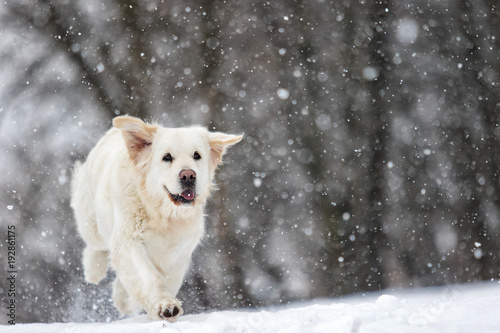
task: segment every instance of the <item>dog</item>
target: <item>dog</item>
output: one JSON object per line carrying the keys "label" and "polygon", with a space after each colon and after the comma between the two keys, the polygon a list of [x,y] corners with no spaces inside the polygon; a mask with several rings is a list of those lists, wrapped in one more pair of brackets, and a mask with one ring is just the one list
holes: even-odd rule
{"label": "dog", "polygon": [[204,207],[214,187],[213,179],[216,169],[222,162],[222,158],[227,148],[239,142],[243,136],[209,131],[202,127],[166,128],[159,125],[146,123],[136,117],[120,116],[113,119],[113,126],[91,151],[84,163],[76,162],[73,172],[71,206],[74,211],[78,230],[86,246],[83,252],[84,277],[87,282],[97,284],[105,277],[109,266],[116,271],[116,278],[113,283],[113,303],[123,315],[129,315],[144,309],[151,320],[159,319],[174,321],[183,313],[181,303],[176,297],[190,264],[192,253],[204,236]]}

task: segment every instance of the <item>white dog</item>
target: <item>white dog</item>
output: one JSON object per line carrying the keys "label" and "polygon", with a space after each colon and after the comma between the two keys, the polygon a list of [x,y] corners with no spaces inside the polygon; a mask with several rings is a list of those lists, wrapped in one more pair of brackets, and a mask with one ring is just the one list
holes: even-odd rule
{"label": "white dog", "polygon": [[151,125],[133,117],[124,116],[113,119],[114,128],[110,129],[91,152],[84,164],[76,163],[73,176],[71,205],[75,213],[78,229],[86,245],[83,256],[85,279],[89,282],[96,284],[105,277],[109,265],[117,272],[113,287],[113,298],[115,306],[124,314],[130,314],[137,310],[145,310],[151,319],[164,319],[173,320],[184,312],[176,296],[190,263],[192,253],[204,234],[204,206],[214,186],[212,182],[216,168],[220,163],[226,148],[240,141],[242,136],[209,131],[201,127],[179,128],[165,128],[155,124]]}

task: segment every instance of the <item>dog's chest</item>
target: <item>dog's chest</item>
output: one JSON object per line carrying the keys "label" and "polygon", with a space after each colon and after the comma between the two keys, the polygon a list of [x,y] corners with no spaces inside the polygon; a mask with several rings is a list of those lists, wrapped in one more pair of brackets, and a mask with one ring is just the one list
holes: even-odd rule
{"label": "dog's chest", "polygon": [[156,265],[161,267],[165,270],[169,270],[173,266],[179,261],[189,261],[193,251],[200,241],[203,234],[203,222],[194,224],[181,223],[169,226],[159,230],[149,230],[144,233],[144,243],[150,257]]}

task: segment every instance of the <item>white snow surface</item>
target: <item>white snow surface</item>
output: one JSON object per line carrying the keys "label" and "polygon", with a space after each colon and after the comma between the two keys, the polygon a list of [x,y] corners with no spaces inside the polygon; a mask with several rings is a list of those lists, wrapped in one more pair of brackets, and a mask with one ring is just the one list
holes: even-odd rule
{"label": "white snow surface", "polygon": [[161,333],[180,332],[184,333],[257,332],[283,333],[310,332],[334,332],[338,333],[371,332],[454,332],[500,332],[500,282],[484,283],[436,288],[414,289],[405,291],[373,293],[342,298],[317,301],[256,310],[220,311],[182,316],[176,323],[157,321],[149,322],[144,315],[108,323],[84,323],[20,324],[0,327],[0,332],[69,332],[73,333],[86,332],[98,333],[157,332]]}

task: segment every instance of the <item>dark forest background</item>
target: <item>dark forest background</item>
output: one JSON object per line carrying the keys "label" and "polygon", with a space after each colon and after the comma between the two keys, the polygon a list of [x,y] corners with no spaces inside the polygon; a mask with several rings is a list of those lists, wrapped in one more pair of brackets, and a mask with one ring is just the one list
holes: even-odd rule
{"label": "dark forest background", "polygon": [[[17,322],[104,321],[119,318],[110,299],[110,283],[113,273],[98,287],[84,284],[81,268],[81,243],[69,205],[70,172],[75,160],[82,160],[109,127],[114,116],[126,114],[157,121],[168,127],[202,124],[213,130],[245,134],[244,140],[230,151],[216,178],[220,188],[208,206],[205,243],[195,252],[192,266],[180,295],[187,312],[284,304],[295,301],[380,290],[466,283],[499,278],[500,268],[500,178],[500,0],[405,0],[399,1],[329,0],[213,0],[9,0],[0,2],[0,262],[6,267],[7,226],[15,224],[17,241]],[[1,306],[6,303],[7,281],[0,279]]]}

